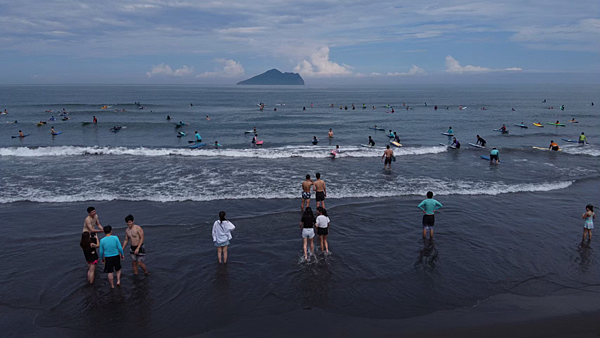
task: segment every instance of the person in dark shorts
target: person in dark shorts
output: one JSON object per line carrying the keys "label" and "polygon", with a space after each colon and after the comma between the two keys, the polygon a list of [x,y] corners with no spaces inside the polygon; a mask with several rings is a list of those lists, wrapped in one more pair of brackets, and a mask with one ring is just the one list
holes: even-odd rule
{"label": "person in dark shorts", "polygon": [[98,262],[98,255],[96,249],[99,248],[97,236],[91,237],[89,232],[86,231],[82,233],[80,245],[82,249],[88,266],[87,279],[90,284],[94,283],[96,267]]}
{"label": "person in dark shorts", "polygon": [[311,179],[309,174],[306,175],[306,180],[302,182],[302,198],[301,211],[305,211],[304,210],[305,207],[309,207],[310,203],[311,195],[311,187],[312,189],[314,183]]}
{"label": "person in dark shorts", "polygon": [[317,207],[318,215],[317,220],[316,218],[317,233],[320,239],[321,251],[329,254],[327,237],[329,233],[330,220],[327,213],[325,209],[321,207]]}
{"label": "person in dark shorts", "polygon": [[101,239],[99,249],[99,257],[102,261],[104,265],[104,272],[108,273],[108,277],[111,288],[114,288],[114,277],[113,272],[116,271],[117,279],[117,286],[120,286],[121,268],[121,260],[124,259],[124,253],[120,242],[117,236],[112,236],[112,227],[107,225],[104,229],[105,237]]}
{"label": "person in dark shorts", "polygon": [[323,208],[325,208],[324,200],[326,196],[326,186],[324,181],[319,178],[321,177],[320,173],[316,173],[316,175],[317,181],[314,182],[313,189],[316,193],[316,203],[317,209],[320,205]]}
{"label": "person in dark shorts", "polygon": [[441,203],[434,199],[433,198],[433,192],[429,191],[427,193],[427,199],[423,200],[418,206],[424,213],[422,222],[423,226],[423,237],[426,238],[427,230],[429,230],[430,238],[433,239],[433,229],[435,221],[434,214],[437,209],[443,207]]}
{"label": "person in dark shorts", "polygon": [[493,163],[498,164],[499,162],[499,152],[495,146],[490,153],[490,163],[493,164]]}

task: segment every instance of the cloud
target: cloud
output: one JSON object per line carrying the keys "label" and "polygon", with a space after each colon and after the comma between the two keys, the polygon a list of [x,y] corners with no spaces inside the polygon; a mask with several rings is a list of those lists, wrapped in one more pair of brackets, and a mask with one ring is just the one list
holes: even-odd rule
{"label": "cloud", "polygon": [[189,67],[184,64],[182,68],[173,70],[169,65],[162,63],[161,64],[152,66],[152,70],[146,73],[146,76],[149,78],[155,76],[165,76],[182,77],[187,76],[193,74],[194,70],[194,67]]}
{"label": "cloud", "polygon": [[419,67],[415,65],[412,65],[408,72],[389,72],[385,75],[390,76],[409,76],[426,75],[427,73],[424,69]]}
{"label": "cloud", "polygon": [[219,69],[215,68],[215,71],[211,72],[205,72],[196,76],[199,78],[216,77],[234,78],[243,76],[246,73],[241,63],[235,61],[230,59],[228,60],[220,58],[214,61],[223,65],[223,69]]}
{"label": "cloud", "polygon": [[499,72],[503,72],[507,71],[509,72],[522,71],[522,68],[515,67],[500,69],[493,69],[484,67],[468,65],[464,66],[461,66],[458,60],[454,59],[450,54],[446,58],[446,67],[445,72],[450,73],[458,74],[471,73],[471,74],[478,73]]}
{"label": "cloud", "polygon": [[346,64],[341,65],[335,62],[329,61],[329,48],[326,46],[318,49],[311,55],[309,56],[309,60],[304,60],[297,65],[294,69],[294,72],[299,73],[303,76],[310,77],[324,77],[347,76],[352,74],[352,67]]}
{"label": "cloud", "polygon": [[521,43],[525,43],[529,48],[536,49],[580,51],[589,51],[596,52],[600,51],[600,41],[597,34],[600,30],[600,19],[594,18],[586,18],[579,21],[573,24],[565,24],[548,27],[538,25],[534,26],[527,26],[518,28],[518,32],[511,37],[510,40]]}

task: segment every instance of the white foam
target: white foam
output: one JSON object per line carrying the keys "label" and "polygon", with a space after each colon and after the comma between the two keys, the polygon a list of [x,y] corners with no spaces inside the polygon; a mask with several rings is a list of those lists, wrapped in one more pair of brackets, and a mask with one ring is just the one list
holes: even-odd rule
{"label": "white foam", "polygon": [[[176,148],[154,148],[138,147],[134,148],[122,147],[92,147],[70,146],[48,147],[16,147],[0,148],[0,156],[33,157],[75,156],[92,155],[117,155],[158,157],[156,156],[187,156],[210,157],[257,158],[265,158],[270,159],[295,157],[310,158],[329,158],[332,146],[290,146],[271,148],[225,149],[215,149],[208,145],[202,149]],[[343,147],[338,157],[376,157],[381,156],[385,148]],[[395,156],[415,155],[434,154],[448,151],[446,147],[435,146],[431,147],[410,147],[394,149]]]}
{"label": "white foam", "polygon": [[562,148],[563,152],[574,155],[586,155],[596,157],[600,156],[600,150],[597,146],[593,146],[589,145],[587,146],[566,146]]}
{"label": "white foam", "polygon": [[[141,185],[137,187],[130,187],[122,192],[109,192],[107,188],[96,188],[92,184],[90,189],[65,195],[61,195],[43,188],[31,187],[16,188],[14,195],[7,191],[0,199],[0,203],[10,203],[27,201],[45,203],[70,203],[90,201],[137,201],[160,202],[206,201],[250,199],[295,199],[300,198],[296,185],[283,184],[282,186],[271,189],[263,189],[255,190],[255,184],[251,182],[247,184],[236,184],[235,186],[221,185],[215,188],[207,187],[194,187],[187,183],[176,189],[170,188],[166,189],[163,185]],[[572,185],[575,181],[563,181],[523,184],[508,184],[501,182],[492,182],[446,181],[427,178],[402,180],[394,185],[387,185],[377,188],[370,186],[359,187],[346,185],[342,186],[330,184],[327,198],[339,199],[346,198],[385,198],[416,195],[421,197],[429,190],[435,191],[437,195],[495,195],[524,192],[540,192],[564,189]]]}

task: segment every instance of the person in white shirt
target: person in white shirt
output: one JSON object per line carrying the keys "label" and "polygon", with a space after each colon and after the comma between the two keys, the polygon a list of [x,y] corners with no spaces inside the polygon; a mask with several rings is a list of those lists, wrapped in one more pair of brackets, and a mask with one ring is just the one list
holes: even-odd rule
{"label": "person in white shirt", "polygon": [[317,229],[317,233],[320,239],[321,251],[329,253],[328,247],[327,236],[329,232],[330,219],[327,215],[327,211],[322,207],[317,207],[318,215],[316,221]]}
{"label": "person in white shirt", "polygon": [[229,242],[232,238],[231,231],[235,229],[235,226],[229,221],[225,217],[226,213],[223,211],[219,211],[219,220],[215,221],[213,225],[212,233],[213,241],[217,249],[217,255],[219,263],[226,263],[228,255],[227,250]]}

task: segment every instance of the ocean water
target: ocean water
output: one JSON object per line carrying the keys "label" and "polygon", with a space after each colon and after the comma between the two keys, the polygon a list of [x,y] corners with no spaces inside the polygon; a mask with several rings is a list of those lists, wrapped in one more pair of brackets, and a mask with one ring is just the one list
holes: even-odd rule
{"label": "ocean water", "polygon": [[[543,298],[565,288],[580,290],[598,285],[598,242],[580,245],[584,205],[600,203],[600,108],[599,86],[478,86],[304,87],[97,86],[0,86],[0,109],[10,112],[0,118],[0,218],[5,235],[0,240],[0,281],[5,287],[0,290],[2,326],[15,335],[83,335],[89,330],[106,336],[115,328],[133,327],[152,336],[201,334],[249,320],[316,308],[328,314],[357,318],[368,325],[371,319],[405,319],[471,307],[503,294]],[[149,277],[133,277],[128,257],[125,261],[123,288],[110,292],[104,273],[99,273],[93,287],[85,284],[85,263],[77,241],[88,204],[96,206],[103,225],[111,224],[122,239],[124,232],[124,216],[132,212],[147,235]],[[309,262],[302,262],[299,222],[300,184],[305,175],[320,172],[327,183],[327,204],[332,222],[331,257],[318,252]],[[225,209],[236,226],[227,267],[217,265],[209,230],[219,211]],[[444,206],[436,217],[436,238],[433,242],[421,240],[418,204],[429,189]],[[376,125],[399,133],[403,147],[394,149],[397,159],[391,171],[384,170],[381,157],[388,141],[387,132],[368,129]],[[504,163],[494,166],[480,158],[496,146]],[[462,147],[458,150],[446,148],[449,138],[441,134],[451,126]],[[197,149],[187,147],[197,129],[208,146]],[[590,144],[584,147],[560,140],[577,138],[584,131]],[[554,139],[564,150],[557,153],[531,148],[546,147]],[[469,147],[479,133],[487,141],[488,149]],[[250,144],[253,126],[264,143],[260,148]],[[370,135],[376,141],[376,148],[362,148]],[[332,159],[329,152],[338,144],[343,153]],[[503,123],[509,128],[508,136],[495,132]],[[62,108],[69,112],[69,121],[60,121]],[[53,117],[58,120],[39,127],[35,124]],[[546,125],[559,119],[566,127]],[[10,138],[21,130],[29,137]],[[332,128],[336,137],[327,139],[328,128]],[[114,126],[124,126],[118,133],[108,130]],[[85,124],[95,115],[99,124]],[[320,139],[319,145],[311,145],[313,135]],[[51,136],[50,126],[63,134]],[[217,141],[224,146],[217,149],[209,145]],[[189,134],[177,139],[178,130]],[[545,128],[532,126],[540,120]],[[260,112],[258,102],[267,104]],[[530,128],[513,126],[522,122]],[[175,127],[180,120],[187,126]],[[567,123],[573,117],[580,123]]]}

